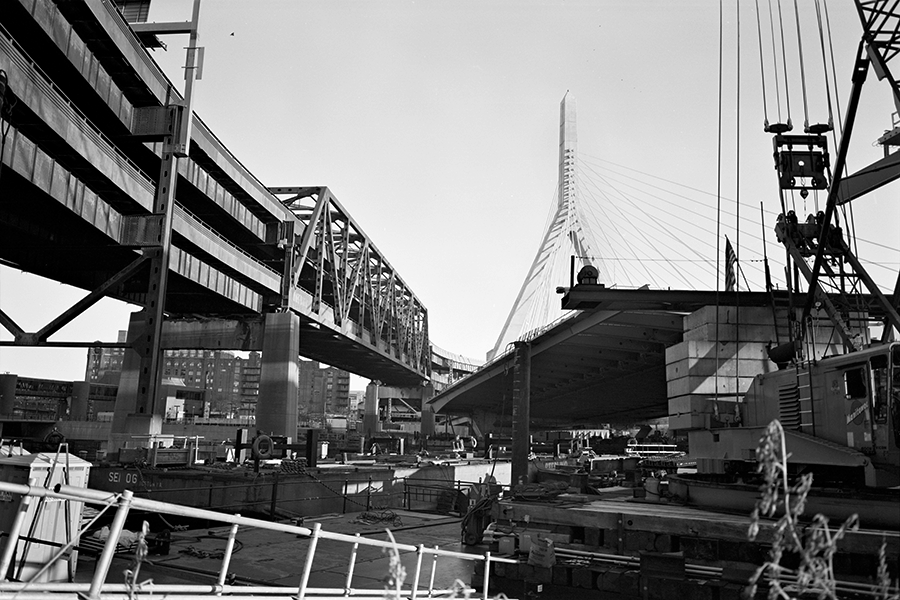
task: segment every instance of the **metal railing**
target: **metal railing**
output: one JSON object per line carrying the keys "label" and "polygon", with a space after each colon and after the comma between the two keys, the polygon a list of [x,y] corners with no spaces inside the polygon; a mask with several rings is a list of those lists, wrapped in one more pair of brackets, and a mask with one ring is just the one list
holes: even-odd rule
{"label": "metal railing", "polygon": [[[491,562],[515,563],[515,560],[491,556],[490,550],[479,555],[427,547],[372,539],[322,530],[320,522],[309,528],[297,525],[267,521],[134,497],[130,490],[117,494],[57,484],[53,489],[38,486],[0,482],[0,493],[21,496],[19,509],[8,533],[9,538],[0,558],[0,573],[8,573],[27,517],[29,504],[35,499],[53,499],[91,504],[115,509],[113,520],[90,582],[80,583],[38,582],[43,571],[38,571],[29,582],[0,582],[0,596],[11,594],[18,600],[47,599],[56,597],[93,600],[113,598],[148,598],[161,595],[169,599],[192,599],[205,597],[302,599],[309,598],[385,598],[385,588],[353,588],[353,577],[359,546],[371,546],[394,552],[415,552],[417,557],[411,585],[389,590],[395,597],[413,599],[452,593],[452,590],[435,590],[434,579],[440,557],[484,563],[483,598],[489,598],[488,584]],[[106,579],[130,509],[231,524],[216,583],[203,585],[189,584],[155,584],[150,581],[137,585],[107,583]],[[310,539],[298,586],[232,585],[226,581],[234,550],[234,542],[240,527],[249,527],[292,534]],[[349,549],[347,574],[344,588],[316,588],[309,585],[318,542],[322,539],[346,543]],[[77,543],[82,529],[54,553],[43,569],[48,569],[57,561],[66,559]],[[429,556],[432,564],[430,581],[423,586],[423,561]]]}
{"label": "metal railing", "polygon": [[[218,246],[220,250],[228,252],[237,260],[245,260],[265,274],[280,281],[281,274],[221,235],[209,225],[181,205],[176,203],[174,210],[175,215],[183,221],[186,227],[207,239],[210,243]],[[226,265],[237,272],[237,267]],[[252,274],[240,273],[245,276],[252,276]]]}
{"label": "metal railing", "polygon": [[495,495],[501,491],[508,491],[510,486],[496,483],[464,481],[458,480],[453,481],[442,479],[413,478],[403,477],[403,508],[407,510],[444,513],[456,511],[462,514],[466,512],[473,490],[480,496],[494,494]]}

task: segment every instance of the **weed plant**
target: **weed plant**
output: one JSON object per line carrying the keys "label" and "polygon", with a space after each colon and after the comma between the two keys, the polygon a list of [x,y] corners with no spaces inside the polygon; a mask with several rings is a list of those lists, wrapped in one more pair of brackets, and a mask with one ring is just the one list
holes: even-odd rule
{"label": "weed plant", "polygon": [[[783,513],[774,525],[772,545],[768,560],[756,570],[750,581],[748,597],[755,597],[760,580],[764,579],[768,584],[768,598],[787,600],[803,596],[830,600],[839,598],[833,562],[839,541],[848,533],[859,529],[858,516],[854,514],[835,530],[830,526],[828,518],[820,514],[815,515],[810,523],[801,523],[813,479],[812,474],[804,474],[793,482],[789,479],[784,431],[779,421],[775,420],[768,425],[757,449],[758,471],[764,479],[760,498],[752,514],[748,537],[753,542],[759,533],[761,518],[774,518],[779,511]],[[883,541],[879,554],[879,566],[876,574],[877,598],[884,600],[900,600],[896,582],[891,582],[886,560],[885,545]],[[799,557],[799,566],[795,569],[785,567],[781,562],[788,556]]]}

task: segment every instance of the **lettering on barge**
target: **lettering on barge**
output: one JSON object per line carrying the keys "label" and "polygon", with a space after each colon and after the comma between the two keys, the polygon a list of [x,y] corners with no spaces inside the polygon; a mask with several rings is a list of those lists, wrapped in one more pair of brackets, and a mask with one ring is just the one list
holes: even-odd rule
{"label": "lettering on barge", "polygon": [[127,489],[134,491],[144,491],[154,488],[160,487],[159,482],[147,481],[139,471],[121,468],[109,468],[105,469],[93,469],[90,475],[91,483],[91,487],[112,492],[121,492]]}

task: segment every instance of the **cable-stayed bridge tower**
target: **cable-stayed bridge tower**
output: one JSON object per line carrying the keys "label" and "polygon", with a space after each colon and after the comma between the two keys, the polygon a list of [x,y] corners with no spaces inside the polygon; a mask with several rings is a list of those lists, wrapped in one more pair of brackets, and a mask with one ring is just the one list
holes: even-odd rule
{"label": "cable-stayed bridge tower", "polygon": [[560,105],[559,165],[556,209],[548,224],[538,251],[493,349],[487,353],[489,360],[503,353],[510,343],[528,337],[529,333],[548,324],[563,314],[555,293],[556,286],[569,279],[570,257],[575,256],[581,267],[592,254],[587,221],[581,216],[580,199],[577,182],[577,157],[576,110],[574,97],[567,91]]}

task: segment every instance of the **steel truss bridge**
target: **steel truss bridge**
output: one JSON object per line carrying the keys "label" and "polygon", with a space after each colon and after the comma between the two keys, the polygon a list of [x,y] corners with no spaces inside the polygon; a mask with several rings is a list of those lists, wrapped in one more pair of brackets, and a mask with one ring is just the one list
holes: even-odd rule
{"label": "steel truss bridge", "polygon": [[[269,188],[255,178],[198,117],[189,120],[190,106],[150,57],[139,37],[110,1],[9,0],[0,12],[0,69],[6,73],[0,103],[4,133],[0,177],[0,259],[5,265],[88,290],[87,297],[36,332],[26,332],[0,306],[0,322],[15,338],[5,345],[76,346],[96,344],[51,341],[50,336],[105,295],[144,307],[152,323],[154,310],[165,310],[160,346],[261,350],[267,314],[288,313],[299,316],[300,354],[392,385],[417,386],[429,379],[431,360],[426,309],[398,273],[327,187]],[[176,133],[187,126],[190,144],[179,148]],[[130,334],[132,347],[147,343]]]}

